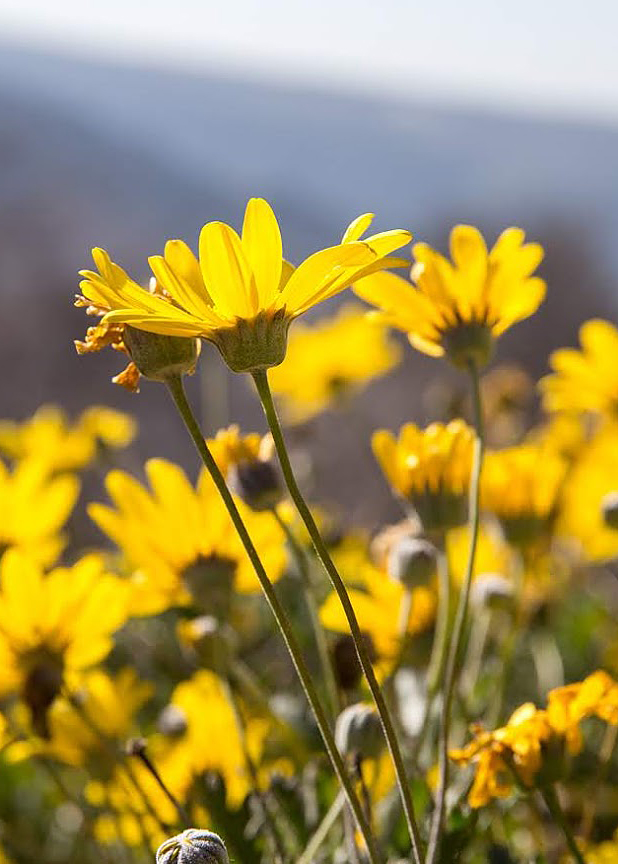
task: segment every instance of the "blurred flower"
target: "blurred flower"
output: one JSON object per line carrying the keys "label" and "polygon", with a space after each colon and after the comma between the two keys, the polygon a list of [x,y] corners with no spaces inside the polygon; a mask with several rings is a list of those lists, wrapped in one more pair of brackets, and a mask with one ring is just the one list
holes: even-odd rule
{"label": "blurred flower", "polygon": [[274,444],[270,433],[262,437],[259,433],[241,435],[238,425],[232,425],[226,429],[219,430],[214,439],[207,439],[207,443],[212,455],[233,492],[239,496],[250,508],[257,511],[271,510],[280,503],[284,495],[282,483],[273,457],[274,451]]}
{"label": "blurred flower", "polygon": [[473,728],[474,740],[464,748],[451,750],[449,754],[450,758],[460,764],[475,763],[475,775],[468,799],[470,806],[474,808],[485,806],[494,798],[508,797],[512,793],[515,783],[515,773],[520,782],[528,786],[534,785],[535,778],[542,765],[544,747],[553,735],[547,712],[538,709],[531,703],[526,703],[518,708],[511,716],[506,725],[492,732],[485,731],[478,725]]}
{"label": "blurred flower", "polygon": [[[507,575],[511,573],[513,567],[514,553],[505,541],[501,532],[494,523],[489,523],[483,520],[480,524],[477,541],[473,575],[475,579],[489,573]],[[469,545],[469,530],[466,525],[448,532],[446,540],[446,549],[449,566],[449,572],[455,585],[460,586],[463,581],[468,561]]]}
{"label": "blurred flower", "polygon": [[360,390],[374,378],[386,374],[400,361],[401,352],[398,343],[389,337],[388,328],[379,321],[372,321],[359,305],[345,305],[333,316],[305,326],[300,325],[292,332],[285,361],[270,373],[271,388],[281,402],[285,418],[291,423],[302,423],[331,407],[335,407]]}
{"label": "blurred flower", "polygon": [[612,677],[602,670],[597,670],[583,681],[554,689],[549,693],[547,713],[552,728],[565,737],[570,753],[577,753],[582,749],[583,741],[580,725],[585,718],[595,716],[614,726],[618,726],[618,683]]}
{"label": "blurred flower", "polygon": [[389,430],[377,430],[372,437],[373,451],[392,489],[415,509],[426,532],[441,531],[465,523],[467,514],[467,493],[471,470],[474,433],[462,420],[455,420],[447,425],[434,423],[422,430],[410,422],[401,428],[398,440]]}
{"label": "blurred flower", "polygon": [[533,314],[544,298],[546,289],[544,281],[532,275],[544,256],[542,248],[536,243],[524,244],[524,232],[517,228],[505,229],[489,253],[480,231],[470,225],[456,225],[451,232],[450,241],[452,263],[425,243],[415,244],[413,251],[417,261],[412,270],[413,285],[393,274],[384,272],[375,273],[354,285],[354,292],[379,309],[379,318],[389,325],[407,333],[411,344],[419,350],[432,356],[448,355],[455,364],[465,366],[473,362],[480,368],[488,362],[494,341],[511,326]]}
{"label": "blurred flower", "polygon": [[180,337],[202,337],[216,344],[228,365],[237,373],[278,365],[285,356],[287,333],[291,321],[315,305],[339,292],[363,275],[388,266],[401,266],[401,261],[386,256],[409,241],[411,236],[407,231],[390,231],[356,242],[372,221],[371,213],[361,216],[348,227],[341,244],[316,252],[295,269],[283,259],[280,230],[271,207],[264,199],[252,198],[247,205],[241,238],[231,227],[221,222],[210,222],[200,231],[200,262],[182,240],[167,241],[164,256],[151,256],[150,263],[161,291],[161,296],[146,292],[100,249],[92,251],[99,272],[81,271],[84,279],[80,284],[87,304],[113,310],[103,318],[103,325],[127,324],[151,332]]}
{"label": "blurred flower", "polygon": [[42,565],[48,565],[54,562],[64,547],[64,538],[60,533],[78,498],[80,486],[77,478],[71,475],[63,475],[50,479],[46,465],[38,458],[21,460],[11,471],[0,461],[0,553],[7,548],[16,548],[27,553]]}
{"label": "blurred flower", "polygon": [[600,428],[589,443],[585,445],[568,474],[561,498],[560,513],[556,528],[557,534],[563,538],[575,540],[584,559],[595,562],[613,559],[618,555],[618,530],[612,527],[605,517],[604,506],[608,497],[618,491],[618,423],[607,423]]}
{"label": "blurred flower", "polygon": [[532,379],[521,367],[513,364],[505,364],[491,370],[481,379],[481,400],[483,408],[486,440],[491,446],[502,447],[511,445],[520,440],[524,431],[526,416],[534,394],[534,387]]}
{"label": "blurred flower", "polygon": [[35,731],[44,738],[49,738],[48,711],[66,681],[72,687],[76,673],[94,665],[104,658],[112,648],[112,634],[125,622],[127,591],[121,579],[105,574],[99,556],[86,556],[70,568],[57,568],[45,575],[37,564],[14,549],[5,553],[0,566],[0,695],[20,695],[30,710]]}
{"label": "blurred flower", "polygon": [[557,500],[565,479],[567,468],[567,461],[549,447],[532,443],[525,443],[516,447],[486,451],[481,481],[481,506],[499,519],[508,541],[518,546],[534,544],[548,529],[550,520],[555,511]]}
{"label": "blurred flower", "polygon": [[[135,364],[130,358],[130,353],[124,341],[125,324],[100,321],[95,325],[88,327],[84,340],[74,340],[76,351],[80,355],[98,352],[108,347],[126,355],[129,359],[128,365],[117,375],[112,378],[112,382],[133,393],[139,392],[140,373]],[[101,317],[110,311],[110,307],[102,301],[100,305],[96,305],[86,298],[81,296],[76,296],[75,305],[80,308],[85,308],[88,315]]]}
{"label": "blurred flower", "polygon": [[618,864],[618,827],[614,833],[612,839],[603,841],[595,845],[589,844],[585,845],[582,850],[587,864]]}
{"label": "blurred flower", "polygon": [[563,348],[552,353],[549,361],[554,373],[542,379],[539,385],[543,396],[544,408],[549,411],[571,411],[590,412],[615,418],[618,411],[618,367],[615,360],[618,355],[618,331],[610,322],[600,319],[591,319],[582,325],[579,332],[581,349]]}
{"label": "blurred flower", "polygon": [[[218,615],[227,605],[234,589],[242,593],[259,593],[260,587],[248,558],[209,474],[203,469],[195,489],[178,466],[161,459],[152,459],[145,465],[151,492],[125,472],[111,471],[106,480],[106,487],[116,509],[100,504],[90,504],[88,511],[95,523],[121,548],[132,574],[132,614],[147,615],[156,614],[172,606],[188,605],[192,599],[207,613]],[[285,542],[282,530],[271,513],[254,513],[241,502],[236,502],[270,578],[275,581],[282,575],[286,562]]]}
{"label": "blurred flower", "polygon": [[189,829],[163,843],[158,850],[156,856],[156,864],[229,864],[229,859],[224,842],[218,835],[210,831],[198,829]]}
{"label": "blurred flower", "polygon": [[[350,536],[333,553],[333,559],[348,588],[348,592],[362,632],[370,637],[378,659],[378,673],[383,676],[388,674],[397,658],[401,645],[401,625],[399,620],[405,590],[401,584],[391,579],[386,572],[375,567],[368,558],[366,545],[361,538]],[[432,586],[413,588],[411,607],[405,631],[409,637],[430,628],[434,620],[436,607],[435,590]],[[336,594],[332,592],[327,598],[320,611],[321,620],[326,629],[339,633],[347,634],[349,629],[345,615]]]}
{"label": "blurred flower", "polygon": [[62,410],[55,406],[47,405],[39,408],[32,417],[21,423],[8,420],[0,420],[0,452],[13,460],[31,459],[40,461],[52,472],[76,471],[85,467],[94,460],[100,445],[114,449],[128,446],[135,436],[136,424],[128,415],[110,408],[93,406],[84,411],[75,423],[71,424]]}

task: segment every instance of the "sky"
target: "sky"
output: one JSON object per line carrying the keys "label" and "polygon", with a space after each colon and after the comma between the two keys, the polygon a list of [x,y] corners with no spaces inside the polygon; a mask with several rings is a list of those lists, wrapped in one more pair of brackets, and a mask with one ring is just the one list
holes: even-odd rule
{"label": "sky", "polygon": [[569,116],[584,116],[618,123],[618,2],[612,0],[521,0],[313,0],[67,0],[0,0],[0,41],[119,60],[193,69],[211,69],[346,90],[397,92],[460,103]]}

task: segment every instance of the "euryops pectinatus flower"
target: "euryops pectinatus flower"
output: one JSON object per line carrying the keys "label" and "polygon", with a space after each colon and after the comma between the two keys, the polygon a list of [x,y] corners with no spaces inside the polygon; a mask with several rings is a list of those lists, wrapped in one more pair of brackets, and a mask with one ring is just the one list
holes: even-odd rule
{"label": "euryops pectinatus flower", "polygon": [[391,326],[406,332],[412,345],[424,353],[434,356],[447,355],[456,365],[467,366],[471,362],[480,368],[487,363],[495,340],[511,326],[533,314],[545,296],[546,286],[543,280],[532,275],[542,260],[543,250],[538,243],[524,243],[525,233],[520,229],[512,227],[504,230],[489,252],[479,230],[469,225],[455,225],[449,238],[452,263],[424,242],[415,244],[413,251],[416,261],[411,272],[413,284],[398,276],[385,272],[375,273],[355,283],[354,292],[379,309],[379,317]]}
{"label": "euryops pectinatus flower", "polygon": [[411,423],[402,426],[398,440],[391,431],[377,430],[372,437],[372,447],[377,460],[393,490],[415,509],[427,531],[441,531],[461,525],[466,521],[467,507],[466,497],[470,478],[474,437],[473,431],[464,421],[456,420],[448,424],[434,423],[423,430]]}
{"label": "euryops pectinatus flower", "polygon": [[280,229],[270,205],[262,199],[252,198],[247,204],[241,237],[226,223],[215,221],[203,226],[199,241],[199,261],[183,240],[171,240],[166,243],[164,254],[149,258],[157,284],[157,293],[147,291],[134,281],[101,249],[92,250],[99,272],[82,271],[84,279],[80,284],[85,300],[95,308],[112,310],[103,318],[102,326],[128,325],[144,331],[170,336],[208,339],[218,347],[230,368],[237,372],[249,372],[280,364],[285,356],[287,333],[291,321],[318,303],[335,295],[356,280],[383,267],[406,265],[402,260],[388,257],[390,253],[408,243],[412,236],[407,231],[394,230],[359,239],[372,221],[372,214],[364,214],[351,223],[339,244],[316,252],[295,268],[284,259]]}

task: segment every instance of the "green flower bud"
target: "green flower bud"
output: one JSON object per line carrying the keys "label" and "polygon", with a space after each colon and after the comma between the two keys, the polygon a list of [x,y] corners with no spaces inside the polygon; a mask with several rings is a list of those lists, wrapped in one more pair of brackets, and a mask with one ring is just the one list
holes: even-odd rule
{"label": "green flower bud", "polygon": [[602,514],[605,525],[609,528],[618,529],[618,491],[612,491],[606,495],[602,500],[601,505]]}
{"label": "green flower bud", "polygon": [[256,460],[241,462],[232,466],[228,473],[228,482],[232,490],[236,494],[254,511],[272,510],[283,499],[283,489],[277,469],[271,460]]}
{"label": "green flower bud", "polygon": [[126,325],[123,331],[123,341],[132,359],[140,373],[147,379],[164,382],[171,377],[193,373],[200,353],[200,343],[198,339],[163,335],[152,333]]}
{"label": "green flower bud", "polygon": [[156,854],[156,864],[229,864],[229,857],[223,840],[216,833],[203,829],[188,829],[164,842],[159,848]]}
{"label": "green flower bud", "polygon": [[390,577],[409,589],[427,585],[436,573],[437,563],[437,550],[429,541],[413,536],[403,536],[391,548],[388,555],[387,568]]}
{"label": "green flower bud", "polygon": [[384,744],[384,738],[380,718],[375,708],[371,705],[360,703],[356,703],[344,709],[338,717],[335,726],[335,740],[338,748],[343,755],[358,756],[365,758],[373,758],[379,756]]}
{"label": "green flower bud", "polygon": [[514,604],[514,591],[513,584],[505,577],[497,573],[485,573],[479,575],[475,580],[472,586],[470,600],[473,607],[494,610],[502,610],[512,612]]}

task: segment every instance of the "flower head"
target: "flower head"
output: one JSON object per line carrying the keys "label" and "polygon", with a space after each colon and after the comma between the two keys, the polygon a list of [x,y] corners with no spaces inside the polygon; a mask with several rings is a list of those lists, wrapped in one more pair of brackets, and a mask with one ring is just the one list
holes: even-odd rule
{"label": "flower head", "polygon": [[461,420],[455,420],[448,424],[434,423],[422,430],[411,422],[402,427],[398,439],[388,430],[375,431],[372,440],[373,452],[393,490],[416,510],[426,531],[440,531],[465,523],[467,508],[466,496],[471,472],[474,431]]}
{"label": "flower head", "polygon": [[102,321],[103,326],[128,325],[154,333],[180,337],[201,337],[213,342],[219,349],[230,368],[237,372],[252,371],[280,364],[285,356],[287,333],[291,321],[322,300],[326,300],[366,274],[388,266],[401,266],[401,260],[389,258],[391,252],[409,242],[411,235],[405,231],[389,231],[358,241],[371,222],[371,214],[362,215],[348,227],[341,243],[313,254],[295,269],[283,257],[281,234],[272,209],[264,199],[252,198],[247,205],[241,236],[223,222],[208,222],[201,231],[199,243],[199,260],[182,240],[169,240],[162,255],[150,257],[150,262],[159,290],[158,294],[148,292],[135,282],[99,248],[92,253],[99,272],[82,271],[83,279],[80,285],[85,299],[80,304],[111,310]]}
{"label": "flower head", "polygon": [[176,836],[164,842],[159,848],[156,855],[156,864],[229,864],[229,858],[223,841],[215,832],[199,829],[189,829]]}
{"label": "flower head", "polygon": [[274,444],[270,433],[262,437],[259,433],[241,435],[238,425],[233,425],[225,429],[219,430],[214,439],[208,439],[207,444],[221,472],[226,478],[231,489],[252,509],[257,511],[271,510],[283,499],[283,487],[273,458]]}
{"label": "flower head", "polygon": [[399,362],[401,352],[398,344],[389,335],[387,326],[379,321],[371,320],[359,305],[345,305],[333,316],[310,325],[298,325],[291,334],[285,361],[271,372],[269,378],[272,390],[281,402],[285,416],[291,422],[301,424],[360,390],[374,378],[386,374]]}
{"label": "flower head", "polygon": [[378,308],[380,318],[390,325],[407,333],[411,344],[419,350],[432,356],[448,355],[455,364],[484,366],[489,358],[494,341],[511,326],[533,314],[544,298],[546,287],[542,279],[531,276],[543,258],[543,250],[537,243],[524,244],[524,232],[517,228],[508,228],[500,235],[493,248],[488,251],[481,233],[471,225],[457,225],[452,230],[450,240],[452,263],[425,243],[415,244],[413,251],[417,262],[412,269],[413,285],[390,273],[375,273],[355,284],[354,289],[358,295]]}
{"label": "flower head", "polygon": [[96,555],[83,558],[71,568],[58,568],[45,575],[33,561],[13,549],[4,554],[1,564],[0,611],[0,694],[19,695],[30,709],[35,730],[43,737],[49,737],[48,711],[66,681],[73,683],[74,675],[102,660],[112,648],[112,634],[124,623],[127,614],[126,589],[121,579],[104,573],[100,559]]}
{"label": "flower head", "polygon": [[[252,567],[209,474],[203,469],[195,489],[178,466],[161,459],[152,459],[145,466],[151,489],[146,489],[136,480],[122,471],[111,471],[106,480],[106,487],[116,509],[100,504],[90,504],[89,513],[98,525],[122,550],[132,574],[132,610],[134,614],[156,614],[172,606],[187,605],[193,599],[204,611],[219,615],[229,602],[234,588],[242,593],[257,593],[260,589]],[[272,513],[254,513],[241,502],[236,502],[271,579],[277,580],[284,570],[286,558],[283,533]]]}
{"label": "flower head", "polygon": [[570,753],[580,752],[583,742],[580,724],[584,719],[594,716],[614,726],[618,726],[618,683],[608,674],[602,670],[597,670],[583,681],[553,689],[548,695],[548,716],[553,729],[565,736]]}
{"label": "flower head", "polygon": [[618,355],[618,330],[610,322],[599,319],[591,319],[582,325],[579,332],[581,349],[563,348],[552,353],[549,361],[554,372],[541,380],[540,385],[545,409],[549,411],[567,411],[590,412],[614,418],[618,415],[618,367],[615,360]]}

